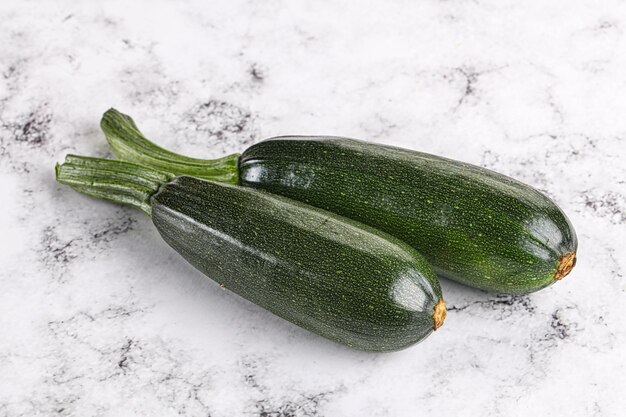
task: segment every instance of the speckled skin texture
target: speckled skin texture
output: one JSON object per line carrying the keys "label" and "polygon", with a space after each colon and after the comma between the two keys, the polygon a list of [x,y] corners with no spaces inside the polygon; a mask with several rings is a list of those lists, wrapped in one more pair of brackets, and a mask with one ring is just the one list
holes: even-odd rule
{"label": "speckled skin texture", "polygon": [[510,178],[480,167],[419,152],[343,138],[325,137],[277,137],[249,147],[240,157],[239,169],[241,185],[262,189],[338,213],[392,234],[416,248],[430,261],[440,275],[477,288],[509,294],[521,294],[535,291],[552,284],[559,260],[566,252],[576,252],[577,242],[575,232],[563,212],[548,198],[534,189]]}
{"label": "speckled skin texture", "polygon": [[430,266],[416,251],[394,238],[336,215],[260,191],[209,182],[190,177],[179,177],[164,185],[151,199],[153,221],[165,241],[194,266],[226,288],[290,321],[327,338],[357,349],[377,351],[399,350],[426,338],[432,331],[434,306],[441,297],[439,284]]}

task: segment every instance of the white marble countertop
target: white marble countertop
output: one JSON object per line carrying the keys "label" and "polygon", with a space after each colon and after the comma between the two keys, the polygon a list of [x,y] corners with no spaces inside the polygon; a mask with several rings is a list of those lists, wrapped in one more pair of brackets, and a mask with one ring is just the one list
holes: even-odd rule
{"label": "white marble countertop", "polygon": [[[312,2],[180,1],[4,1],[0,3],[0,205],[0,416],[315,416],[623,416],[626,411],[626,253],[626,3],[585,1],[521,2],[513,0]],[[391,354],[364,353],[344,348],[300,329],[221,289],[187,264],[162,241],[148,219],[138,211],[87,198],[54,182],[53,165],[69,152],[106,157],[107,146],[98,124],[101,115],[110,105],[132,115],[152,139],[177,150],[206,158],[244,150],[248,144],[280,134],[330,134],[360,138],[434,153],[489,167],[534,185],[555,199],[571,218],[579,237],[579,264],[567,279],[539,293],[522,297],[505,297],[474,291],[449,282],[441,283],[450,308],[446,324],[422,344]]]}

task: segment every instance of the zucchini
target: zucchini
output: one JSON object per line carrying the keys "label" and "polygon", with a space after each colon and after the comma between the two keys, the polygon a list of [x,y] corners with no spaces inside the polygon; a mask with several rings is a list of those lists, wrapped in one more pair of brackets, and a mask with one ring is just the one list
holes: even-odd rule
{"label": "zucchini", "polygon": [[550,285],[566,276],[576,263],[577,240],[575,232],[566,216],[553,201],[533,188],[508,177],[480,167],[424,153],[337,137],[277,137],[255,144],[240,155],[231,155],[215,161],[187,158],[158,147],[143,136],[130,117],[111,109],[104,114],[101,125],[113,152],[120,159],[139,162],[177,174],[186,174],[219,181],[223,179],[247,187],[261,189],[337,213],[386,232],[408,243],[425,256],[439,275],[479,289],[508,294],[521,294],[533,292]]}
{"label": "zucchini", "polygon": [[164,240],[192,265],[225,288],[293,323],[336,342],[361,350],[388,351],[402,349],[422,340],[443,323],[446,310],[438,281],[430,265],[410,246],[384,233],[338,215],[261,191],[184,176],[177,177],[130,163],[69,155],[56,170],[57,180],[85,194],[133,206],[148,214]]}

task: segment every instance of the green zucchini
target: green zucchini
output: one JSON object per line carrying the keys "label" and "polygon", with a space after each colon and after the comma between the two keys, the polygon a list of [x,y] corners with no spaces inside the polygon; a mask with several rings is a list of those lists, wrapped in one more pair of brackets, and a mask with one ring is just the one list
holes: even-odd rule
{"label": "green zucchini", "polygon": [[337,213],[386,232],[408,243],[426,257],[439,275],[479,289],[510,294],[522,294],[539,290],[561,279],[571,271],[576,261],[577,238],[571,223],[555,203],[533,188],[508,177],[480,167],[419,152],[338,137],[277,137],[255,144],[240,155],[231,155],[215,161],[187,158],[158,147],[143,136],[129,117],[112,109],[104,114],[101,125],[113,152],[120,159],[143,163],[166,171],[239,184],[246,187],[261,189]]}
{"label": "green zucchini", "polygon": [[85,194],[137,207],[149,215],[164,240],[196,268],[224,287],[283,318],[324,337],[357,349],[375,351],[388,351],[402,349],[423,339],[444,322],[445,306],[438,281],[430,265],[412,248],[399,240],[379,231],[329,212],[262,191],[188,177],[175,177],[130,163],[69,155],[56,170],[57,180]]}

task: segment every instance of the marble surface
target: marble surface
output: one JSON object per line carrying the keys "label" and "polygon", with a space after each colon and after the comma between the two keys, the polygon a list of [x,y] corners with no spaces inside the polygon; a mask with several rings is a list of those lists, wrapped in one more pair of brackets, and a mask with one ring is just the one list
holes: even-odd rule
{"label": "marble surface", "polygon": [[[300,1],[49,1],[0,1],[0,290],[0,416],[380,416],[497,416],[558,415],[619,416],[626,411],[626,284],[624,280],[626,235],[626,4],[622,1],[515,1],[509,0],[312,2]],[[574,223],[580,240],[579,264],[567,279],[539,293],[521,297],[496,296],[446,282],[441,283],[450,308],[446,324],[422,344],[391,354],[364,353],[343,348],[300,329],[221,289],[188,265],[162,241],[148,219],[140,212],[84,197],[54,182],[53,165],[69,152],[99,156],[109,155],[98,125],[101,113],[111,106],[133,115],[145,132],[160,143],[188,154],[209,157],[238,151],[263,138],[284,134],[330,134],[361,138],[438,154],[488,167],[534,185],[559,203]]]}

